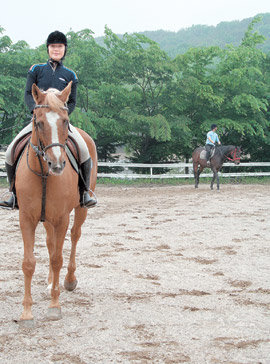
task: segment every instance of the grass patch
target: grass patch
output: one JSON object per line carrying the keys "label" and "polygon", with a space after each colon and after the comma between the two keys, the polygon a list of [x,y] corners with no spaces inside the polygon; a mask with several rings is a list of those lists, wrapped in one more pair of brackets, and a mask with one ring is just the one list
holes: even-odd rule
{"label": "grass patch", "polygon": [[[102,178],[98,178],[97,183],[98,185],[109,186],[119,186],[123,185],[128,186],[149,186],[153,185],[158,186],[164,186],[169,185],[173,186],[184,185],[194,185],[194,178],[190,178],[182,179],[184,178],[154,179],[149,178],[145,179],[134,179]],[[220,177],[220,184],[259,184],[266,185],[270,184],[270,177],[263,176],[261,177],[238,177],[224,178]],[[9,184],[4,176],[3,178],[0,178],[0,188],[9,188]],[[210,184],[212,178],[200,178],[200,184]]]}
{"label": "grass patch", "polygon": [[[173,186],[184,185],[194,185],[194,178],[188,178],[184,179],[184,178],[153,179],[149,178],[145,179],[131,179],[125,178],[127,179],[109,178],[98,178],[97,184],[102,185],[116,186],[120,185],[133,186],[161,185],[159,186],[169,185]],[[263,177],[230,177],[232,178],[224,177],[220,177],[220,184],[266,184],[264,185],[270,184],[270,177],[261,176]],[[212,178],[200,178],[200,184],[210,184]]]}
{"label": "grass patch", "polygon": [[0,180],[0,187],[7,188],[9,188],[9,184],[6,177],[1,177]]}

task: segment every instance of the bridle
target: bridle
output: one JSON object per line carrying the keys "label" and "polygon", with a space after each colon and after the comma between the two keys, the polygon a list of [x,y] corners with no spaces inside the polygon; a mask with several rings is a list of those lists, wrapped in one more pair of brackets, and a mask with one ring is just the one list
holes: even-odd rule
{"label": "bridle", "polygon": [[[38,142],[38,145],[35,145],[30,141],[28,145],[27,153],[26,157],[27,165],[30,171],[36,175],[42,178],[42,199],[41,216],[40,221],[45,222],[45,216],[46,194],[46,188],[47,180],[49,173],[44,171],[44,168],[41,160],[41,156],[47,163],[46,151],[53,147],[58,146],[66,150],[66,144],[58,143],[52,143],[46,146],[43,145],[41,141],[39,136],[38,127],[36,121],[36,115],[34,112],[33,116],[33,120],[36,133]],[[38,158],[40,166],[41,173],[38,172],[32,169],[29,164],[29,151],[30,145]],[[45,108],[50,108],[49,105],[43,104],[45,105],[35,105],[34,109]],[[68,109],[65,105],[60,109],[67,111]]]}
{"label": "bridle", "polygon": [[[65,151],[66,144],[58,143],[53,143],[49,145],[45,146],[44,146],[40,140],[39,136],[38,129],[36,121],[36,115],[35,112],[33,116],[35,129],[38,139],[38,145],[36,146],[34,145],[30,142],[31,147],[33,148],[36,154],[37,155],[41,156],[46,162],[47,160],[46,155],[45,155],[47,150],[53,147],[58,146],[64,149]],[[35,105],[34,110],[36,109],[43,108],[49,108],[49,105]],[[63,110],[68,111],[68,108],[64,106],[60,108]]]}
{"label": "bridle", "polygon": [[225,155],[226,158],[230,161],[234,162],[239,160],[240,162],[240,157],[237,157],[237,149],[239,148],[235,147],[235,148],[232,152],[231,150],[230,157],[231,155],[232,157],[231,159],[229,156]]}

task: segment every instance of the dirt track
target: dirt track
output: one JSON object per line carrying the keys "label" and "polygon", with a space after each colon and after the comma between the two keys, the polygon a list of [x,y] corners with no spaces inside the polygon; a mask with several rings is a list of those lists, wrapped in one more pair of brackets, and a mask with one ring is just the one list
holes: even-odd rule
{"label": "dirt track", "polygon": [[[46,313],[49,302],[45,291],[48,268],[48,257],[43,226],[39,225],[36,236],[35,252],[37,264],[32,286],[33,290],[35,325],[34,329],[24,329],[14,322],[21,315],[23,294],[23,275],[21,269],[23,250],[18,221],[18,212],[0,210],[0,248],[1,254],[0,299],[1,303],[0,322],[0,364],[28,364],[151,363],[216,363],[245,364],[270,363],[270,225],[269,221],[270,203],[270,186],[222,185],[220,192],[210,190],[208,185],[201,185],[198,191],[192,186],[170,187],[98,187],[99,206],[89,212],[78,247],[77,258],[77,271],[78,287],[73,293],[61,290],[62,320],[50,322],[46,320]],[[66,272],[70,246],[68,233],[64,254],[64,265],[61,275],[61,283]]]}

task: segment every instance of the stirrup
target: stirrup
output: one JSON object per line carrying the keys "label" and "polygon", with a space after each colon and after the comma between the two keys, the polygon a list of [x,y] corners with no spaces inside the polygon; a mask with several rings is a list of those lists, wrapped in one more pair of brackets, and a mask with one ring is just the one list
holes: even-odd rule
{"label": "stirrup", "polygon": [[6,209],[17,209],[19,208],[17,203],[17,199],[15,194],[13,191],[12,194],[8,201],[0,201],[0,207]]}
{"label": "stirrup", "polygon": [[96,195],[95,195],[93,191],[91,191],[94,196],[94,198],[93,198],[90,196],[88,191],[84,191],[81,197],[80,206],[83,207],[87,208],[94,207],[97,203]]}

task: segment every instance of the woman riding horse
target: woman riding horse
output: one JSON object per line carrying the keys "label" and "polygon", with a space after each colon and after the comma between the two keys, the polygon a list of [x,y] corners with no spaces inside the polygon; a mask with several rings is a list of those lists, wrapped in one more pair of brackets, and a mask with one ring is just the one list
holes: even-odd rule
{"label": "woman riding horse", "polygon": [[[71,93],[67,102],[68,114],[71,114],[75,107],[76,103],[76,96],[78,79],[75,73],[71,70],[63,66],[63,60],[66,54],[67,48],[67,40],[65,35],[58,31],[54,31],[47,37],[47,50],[50,58],[47,63],[34,65],[29,69],[27,79],[25,93],[25,101],[32,114],[36,104],[32,95],[32,85],[35,84],[44,91],[53,88],[60,91],[64,90],[70,81],[72,81]],[[69,133],[75,141],[79,149],[81,178],[79,178],[80,203],[82,207],[88,208],[96,205],[97,201],[89,195],[90,178],[91,170],[91,158],[86,144],[83,138],[73,125],[69,125]],[[14,181],[16,166],[16,161],[13,160],[12,151],[17,141],[32,131],[32,121],[17,136],[9,146],[6,153],[6,168],[11,191],[13,192],[11,198],[7,201],[0,201],[0,207],[11,208],[18,208]]]}
{"label": "woman riding horse", "polygon": [[[81,228],[87,216],[88,209],[81,206],[80,201],[80,194],[78,188],[78,174],[68,157],[66,147],[68,142],[69,124],[68,110],[66,103],[71,92],[72,80],[62,92],[52,88],[42,91],[33,83],[32,92],[35,103],[33,112],[31,138],[29,143],[22,153],[16,173],[15,185],[18,198],[20,227],[24,245],[24,250],[22,268],[24,275],[24,295],[23,304],[24,308],[19,323],[25,327],[33,327],[31,283],[36,264],[36,259],[34,254],[35,234],[38,223],[42,220],[46,233],[46,240],[49,256],[49,273],[48,280],[51,299],[48,311],[48,319],[61,319],[60,290],[60,273],[63,263],[63,247],[70,220],[70,213],[74,211],[73,225],[70,230],[71,244],[70,258],[64,283],[65,288],[70,291],[76,289],[77,281],[75,274],[76,268],[76,247],[81,234]],[[95,190],[97,175],[97,156],[95,143],[89,135],[80,129],[76,128],[86,143],[93,165],[91,172],[91,191]]]}

